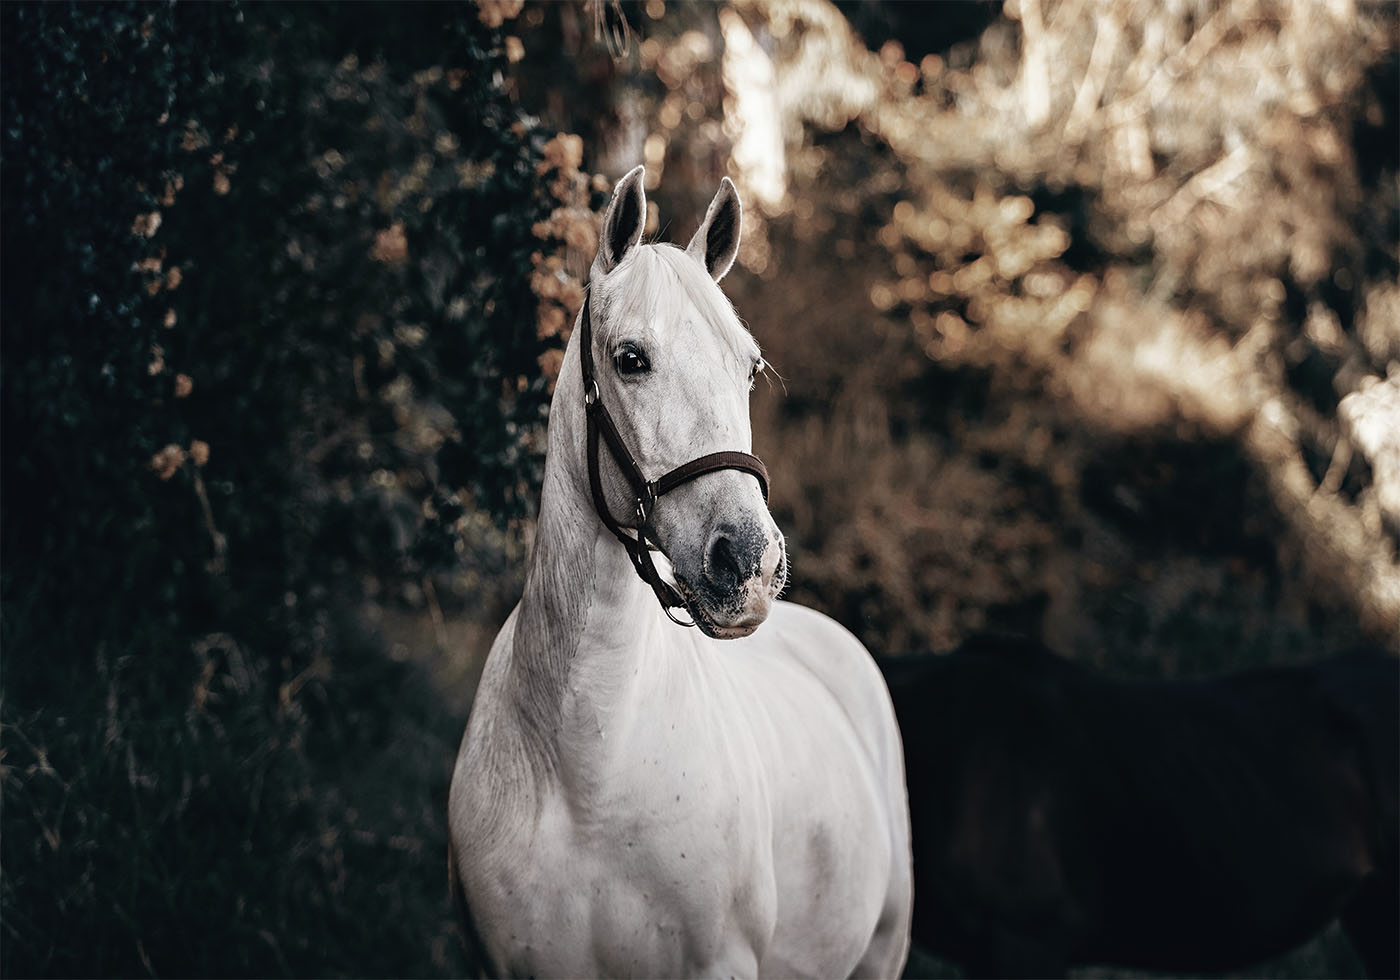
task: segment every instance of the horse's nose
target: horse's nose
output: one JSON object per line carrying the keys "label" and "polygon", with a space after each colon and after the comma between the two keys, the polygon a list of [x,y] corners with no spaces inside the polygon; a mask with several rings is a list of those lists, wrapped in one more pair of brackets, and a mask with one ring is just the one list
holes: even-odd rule
{"label": "horse's nose", "polygon": [[705,552],[703,574],[709,585],[716,590],[725,591],[741,587],[755,576],[759,577],[764,588],[770,586],[783,560],[781,544],[772,540],[757,527],[740,528],[728,523],[720,523],[713,528]]}

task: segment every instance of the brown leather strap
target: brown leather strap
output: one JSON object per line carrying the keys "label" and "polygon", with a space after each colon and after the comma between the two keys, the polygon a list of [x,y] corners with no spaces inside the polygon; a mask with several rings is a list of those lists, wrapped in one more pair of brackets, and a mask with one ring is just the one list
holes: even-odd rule
{"label": "brown leather strap", "polygon": [[[630,452],[601,398],[593,360],[590,296],[586,295],[581,320],[580,353],[587,421],[587,459],[590,489],[595,509],[604,524],[622,544],[640,578],[650,586],[668,616],[681,625],[695,625],[674,618],[669,609],[684,606],[684,601],[674,588],[662,580],[652,560],[647,539],[651,533],[650,518],[657,498],[702,475],[726,469],[734,469],[751,474],[758,480],[764,499],[768,501],[768,473],[762,461],[751,454],[735,451],[720,451],[696,458],[675,468],[654,481],[648,481]],[[600,470],[600,439],[633,491],[635,523],[625,523],[613,517],[603,493]]]}
{"label": "brown leather strap", "polygon": [[725,469],[734,469],[749,473],[758,479],[765,503],[769,498],[768,475],[766,468],[760,459],[749,454],[735,451],[720,451],[697,458],[674,469],[655,482],[656,496],[660,496],[687,482],[705,474]]}

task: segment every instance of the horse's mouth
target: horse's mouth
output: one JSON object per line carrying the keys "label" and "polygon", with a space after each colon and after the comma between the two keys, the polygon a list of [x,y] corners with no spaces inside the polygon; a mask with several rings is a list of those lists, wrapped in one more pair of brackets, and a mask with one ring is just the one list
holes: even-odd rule
{"label": "horse's mouth", "polygon": [[741,638],[753,634],[766,618],[755,618],[750,622],[742,622],[721,627],[694,606],[687,604],[687,609],[696,625],[704,634],[712,638],[724,640]]}
{"label": "horse's mouth", "polygon": [[722,622],[714,610],[716,605],[709,601],[677,576],[678,591],[685,603],[685,609],[701,632],[711,638],[725,640],[746,637],[758,629],[766,620],[771,609],[771,603],[765,603],[761,613],[746,612],[741,609],[732,609],[732,615],[725,617]]}

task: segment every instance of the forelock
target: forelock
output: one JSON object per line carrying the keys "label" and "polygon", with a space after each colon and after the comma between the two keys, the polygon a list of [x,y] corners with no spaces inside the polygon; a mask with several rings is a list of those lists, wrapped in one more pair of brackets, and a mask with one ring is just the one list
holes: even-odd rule
{"label": "forelock", "polygon": [[628,323],[674,324],[693,307],[703,321],[719,332],[727,345],[738,354],[754,347],[753,340],[737,316],[729,300],[700,264],[679,247],[668,243],[634,246],[611,274],[607,294],[607,311],[602,333],[605,343],[610,346]]}

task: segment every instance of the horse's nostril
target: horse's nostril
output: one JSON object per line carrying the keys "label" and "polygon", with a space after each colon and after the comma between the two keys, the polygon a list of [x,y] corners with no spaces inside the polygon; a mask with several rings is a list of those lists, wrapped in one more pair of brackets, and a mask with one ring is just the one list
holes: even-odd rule
{"label": "horse's nostril", "polygon": [[713,583],[732,582],[741,574],[740,564],[735,551],[734,543],[729,533],[724,529],[716,529],[713,535],[706,555],[705,576]]}

